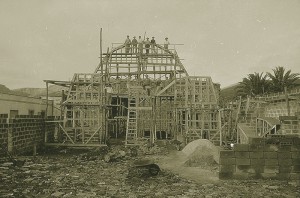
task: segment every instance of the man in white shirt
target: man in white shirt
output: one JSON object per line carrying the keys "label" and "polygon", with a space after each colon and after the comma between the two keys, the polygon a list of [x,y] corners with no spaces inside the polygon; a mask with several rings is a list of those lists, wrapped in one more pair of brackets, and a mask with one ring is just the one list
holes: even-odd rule
{"label": "man in white shirt", "polygon": [[143,44],[144,40],[140,37],[142,36],[139,36],[138,43],[138,49],[139,53],[142,53],[143,51]]}
{"label": "man in white shirt", "polygon": [[168,47],[170,43],[169,42],[167,37],[166,36],[164,43],[164,47],[167,51],[168,49]]}

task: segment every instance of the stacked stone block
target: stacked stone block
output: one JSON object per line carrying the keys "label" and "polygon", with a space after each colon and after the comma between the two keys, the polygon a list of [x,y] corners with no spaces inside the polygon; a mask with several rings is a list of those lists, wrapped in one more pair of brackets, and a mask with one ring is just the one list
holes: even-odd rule
{"label": "stacked stone block", "polygon": [[0,151],[0,156],[5,154],[7,152],[5,151],[7,147],[7,130],[8,126],[7,122],[8,114],[0,114],[0,146],[1,144]]}
{"label": "stacked stone block", "polygon": [[265,139],[261,138],[250,138],[250,144],[236,144],[233,150],[228,150],[220,151],[219,179],[267,179],[290,180],[295,180],[300,181],[300,138],[297,137],[274,135]]}
{"label": "stacked stone block", "polygon": [[[40,147],[44,142],[44,135],[46,130],[51,131],[54,127],[54,123],[46,123],[44,118],[40,116],[36,115],[31,116],[29,115],[19,115],[12,119],[8,119],[8,115],[0,115],[0,142],[1,146],[0,152],[0,156],[5,156],[7,151],[13,154],[19,154],[28,152],[32,152],[34,146]],[[52,119],[51,117],[47,119]]]}
{"label": "stacked stone block", "polygon": [[[283,102],[269,103],[265,108],[265,116],[268,117],[278,118],[280,116],[287,116],[288,114],[287,105],[285,101],[281,101]],[[290,115],[294,115],[298,109],[296,108],[300,106],[297,103],[297,101],[291,101],[289,102],[290,110]]]}
{"label": "stacked stone block", "polygon": [[279,118],[281,121],[281,128],[280,133],[283,134],[299,134],[300,136],[300,123],[297,116],[280,116]]}
{"label": "stacked stone block", "polygon": [[43,138],[43,124],[44,120],[41,116],[21,115],[20,115],[15,118],[9,120],[9,129],[8,134],[9,136],[11,132],[12,142],[12,144],[8,141],[12,146],[12,149],[9,149],[11,152],[16,153],[28,152],[33,150],[33,146],[35,145],[37,146],[41,145]]}

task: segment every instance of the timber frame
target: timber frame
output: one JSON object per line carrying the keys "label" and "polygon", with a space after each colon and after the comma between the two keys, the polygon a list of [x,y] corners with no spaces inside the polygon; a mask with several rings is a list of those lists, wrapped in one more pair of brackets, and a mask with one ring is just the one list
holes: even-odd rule
{"label": "timber frame", "polygon": [[173,138],[177,139],[182,138],[187,142],[197,139],[207,138],[219,145],[221,136],[221,115],[218,107],[219,93],[218,86],[212,82],[211,78],[207,76],[189,76],[176,51],[175,46],[170,45],[168,49],[158,44],[152,45],[147,54],[146,48],[131,48],[122,44],[112,46],[112,50],[102,53],[100,63],[93,73],[75,74],[71,82],[54,81],[46,81],[48,91],[48,83],[67,87],[67,91],[63,92],[61,105],[62,119],[57,121],[57,144],[84,146],[95,145],[105,145],[110,138],[123,138],[126,145],[135,145],[139,143],[139,139],[147,139],[152,142],[161,139]]}

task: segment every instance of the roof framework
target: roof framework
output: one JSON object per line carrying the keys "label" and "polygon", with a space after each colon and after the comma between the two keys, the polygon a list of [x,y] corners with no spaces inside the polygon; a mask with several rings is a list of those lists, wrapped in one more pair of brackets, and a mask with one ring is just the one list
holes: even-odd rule
{"label": "roof framework", "polygon": [[[108,139],[113,138],[123,137],[126,145],[133,145],[138,144],[140,138],[147,138],[152,142],[159,139],[183,137],[188,142],[195,139],[204,138],[219,142],[221,129],[218,107],[218,94],[210,77],[202,76],[189,76],[173,45],[166,49],[161,45],[155,44],[148,49],[140,47],[121,45],[113,46],[112,50],[102,54],[101,61],[94,73],[74,74],[72,81],[63,85],[69,87],[63,97],[61,104],[63,120],[58,122],[57,133],[58,142],[74,145],[89,145],[106,144]],[[47,83],[62,84],[62,81],[47,81]]]}

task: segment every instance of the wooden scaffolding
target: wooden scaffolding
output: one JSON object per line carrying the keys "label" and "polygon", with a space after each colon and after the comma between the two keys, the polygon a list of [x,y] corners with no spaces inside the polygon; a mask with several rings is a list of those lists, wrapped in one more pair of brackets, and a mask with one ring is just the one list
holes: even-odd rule
{"label": "wooden scaffolding", "polygon": [[220,141],[218,133],[220,133],[220,119],[218,115],[218,94],[210,77],[196,76],[189,76],[175,50],[175,45],[165,49],[162,45],[154,44],[149,49],[143,48],[136,48],[113,44],[112,49],[102,54],[101,62],[92,74],[75,74],[64,97],[62,104],[63,122],[59,125],[65,141],[74,144],[105,144],[108,138],[123,137],[126,145],[133,145],[137,143],[139,138],[146,138],[153,142],[159,139],[174,138],[181,136],[185,138],[186,142],[201,138],[211,139],[213,141]]}

